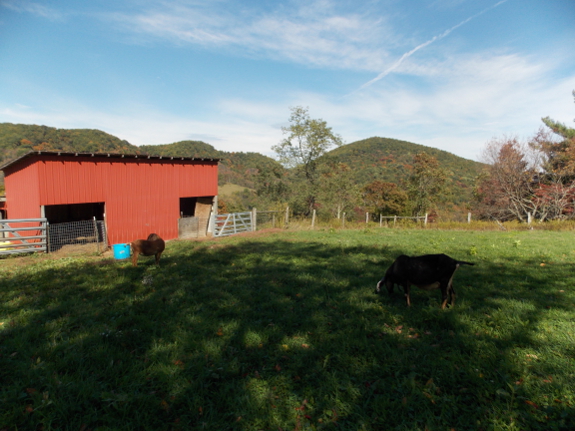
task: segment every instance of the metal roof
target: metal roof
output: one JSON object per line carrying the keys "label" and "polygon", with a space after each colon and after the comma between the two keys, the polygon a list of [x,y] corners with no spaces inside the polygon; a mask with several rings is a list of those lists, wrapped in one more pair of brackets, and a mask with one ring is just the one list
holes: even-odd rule
{"label": "metal roof", "polygon": [[218,162],[222,160],[218,158],[206,158],[184,157],[162,156],[143,154],[132,154],[110,153],[89,153],[75,152],[53,151],[30,151],[22,156],[12,160],[0,166],[0,170],[3,170],[8,167],[18,163],[23,160],[32,156],[40,155],[57,156],[93,157],[97,158],[126,159],[156,160],[167,161],[214,161]]}

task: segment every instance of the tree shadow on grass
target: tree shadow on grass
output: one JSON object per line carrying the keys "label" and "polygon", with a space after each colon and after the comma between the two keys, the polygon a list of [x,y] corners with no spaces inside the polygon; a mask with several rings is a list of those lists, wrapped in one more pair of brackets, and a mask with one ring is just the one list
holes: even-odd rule
{"label": "tree shadow on grass", "polygon": [[375,284],[401,250],[391,247],[326,244],[321,242],[248,240],[240,242],[175,243],[162,259],[160,268],[141,262],[138,267],[112,261],[99,264],[70,261],[17,272],[2,279],[0,314],[7,317],[0,333],[0,376],[5,383],[0,396],[4,406],[0,427],[59,429],[354,429],[560,429],[573,427],[573,368],[567,357],[573,347],[562,343],[551,356],[547,340],[541,337],[541,325],[560,324],[548,318],[547,313],[571,314],[573,301],[559,299],[548,282],[550,275],[563,278],[569,268],[559,266],[538,274],[519,264],[502,268],[486,262],[459,270],[455,278],[459,302],[451,309],[439,310],[439,292],[414,291],[412,308],[406,308],[403,296],[374,295]]}

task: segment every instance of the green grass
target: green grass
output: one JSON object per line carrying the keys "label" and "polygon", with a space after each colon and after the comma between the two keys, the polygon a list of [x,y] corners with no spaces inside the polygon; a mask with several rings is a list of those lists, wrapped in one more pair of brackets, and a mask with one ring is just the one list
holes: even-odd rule
{"label": "green grass", "polygon": [[218,196],[230,196],[237,192],[242,192],[247,189],[248,190],[253,190],[246,187],[235,184],[230,183],[226,183],[218,187]]}
{"label": "green grass", "polygon": [[[0,261],[0,429],[149,430],[566,430],[575,428],[575,301],[573,264],[575,248],[571,233],[548,231],[494,232],[372,229],[367,230],[287,232],[213,240],[169,242],[159,269],[143,257],[137,269],[124,262],[90,257],[49,260],[32,257]],[[412,289],[412,308],[407,308],[402,294],[375,296],[374,287],[396,255],[441,252],[477,265],[461,267],[455,275],[456,307],[440,310],[440,292]]]}

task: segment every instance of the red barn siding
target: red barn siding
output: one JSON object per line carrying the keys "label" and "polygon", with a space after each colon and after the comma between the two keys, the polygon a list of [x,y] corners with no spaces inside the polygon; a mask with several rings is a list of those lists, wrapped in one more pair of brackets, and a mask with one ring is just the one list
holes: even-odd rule
{"label": "red barn siding", "polygon": [[217,196],[217,161],[199,160],[174,160],[154,158],[150,159],[142,158],[98,155],[94,157],[40,153],[32,155],[4,168],[7,200],[10,218],[26,218],[39,217],[41,205],[53,205],[104,202],[109,244],[129,242],[137,238],[145,238],[153,231],[166,239],[178,238],[179,201],[181,197]]}
{"label": "red barn siding", "polygon": [[19,166],[10,175],[5,170],[5,185],[6,203],[9,211],[8,216],[13,219],[28,218],[37,218],[41,217],[41,210],[38,202],[40,201],[39,174],[37,165],[25,160],[25,163]]}

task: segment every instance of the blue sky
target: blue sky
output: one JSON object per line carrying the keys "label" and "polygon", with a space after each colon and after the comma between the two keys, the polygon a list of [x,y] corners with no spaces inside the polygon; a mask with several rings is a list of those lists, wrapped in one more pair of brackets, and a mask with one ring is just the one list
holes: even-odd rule
{"label": "blue sky", "polygon": [[219,150],[253,152],[274,156],[271,147],[282,140],[281,126],[287,125],[291,106],[308,106],[311,118],[322,118],[348,143],[374,136],[400,139],[444,150],[477,161],[487,141],[504,135],[528,138],[542,125],[541,118],[547,116],[573,126],[575,106],[571,92],[575,87],[575,0],[273,0],[85,0],[0,0],[0,122],[47,125],[52,127],[100,129],[136,145],[164,144],[185,140],[203,140]]}

